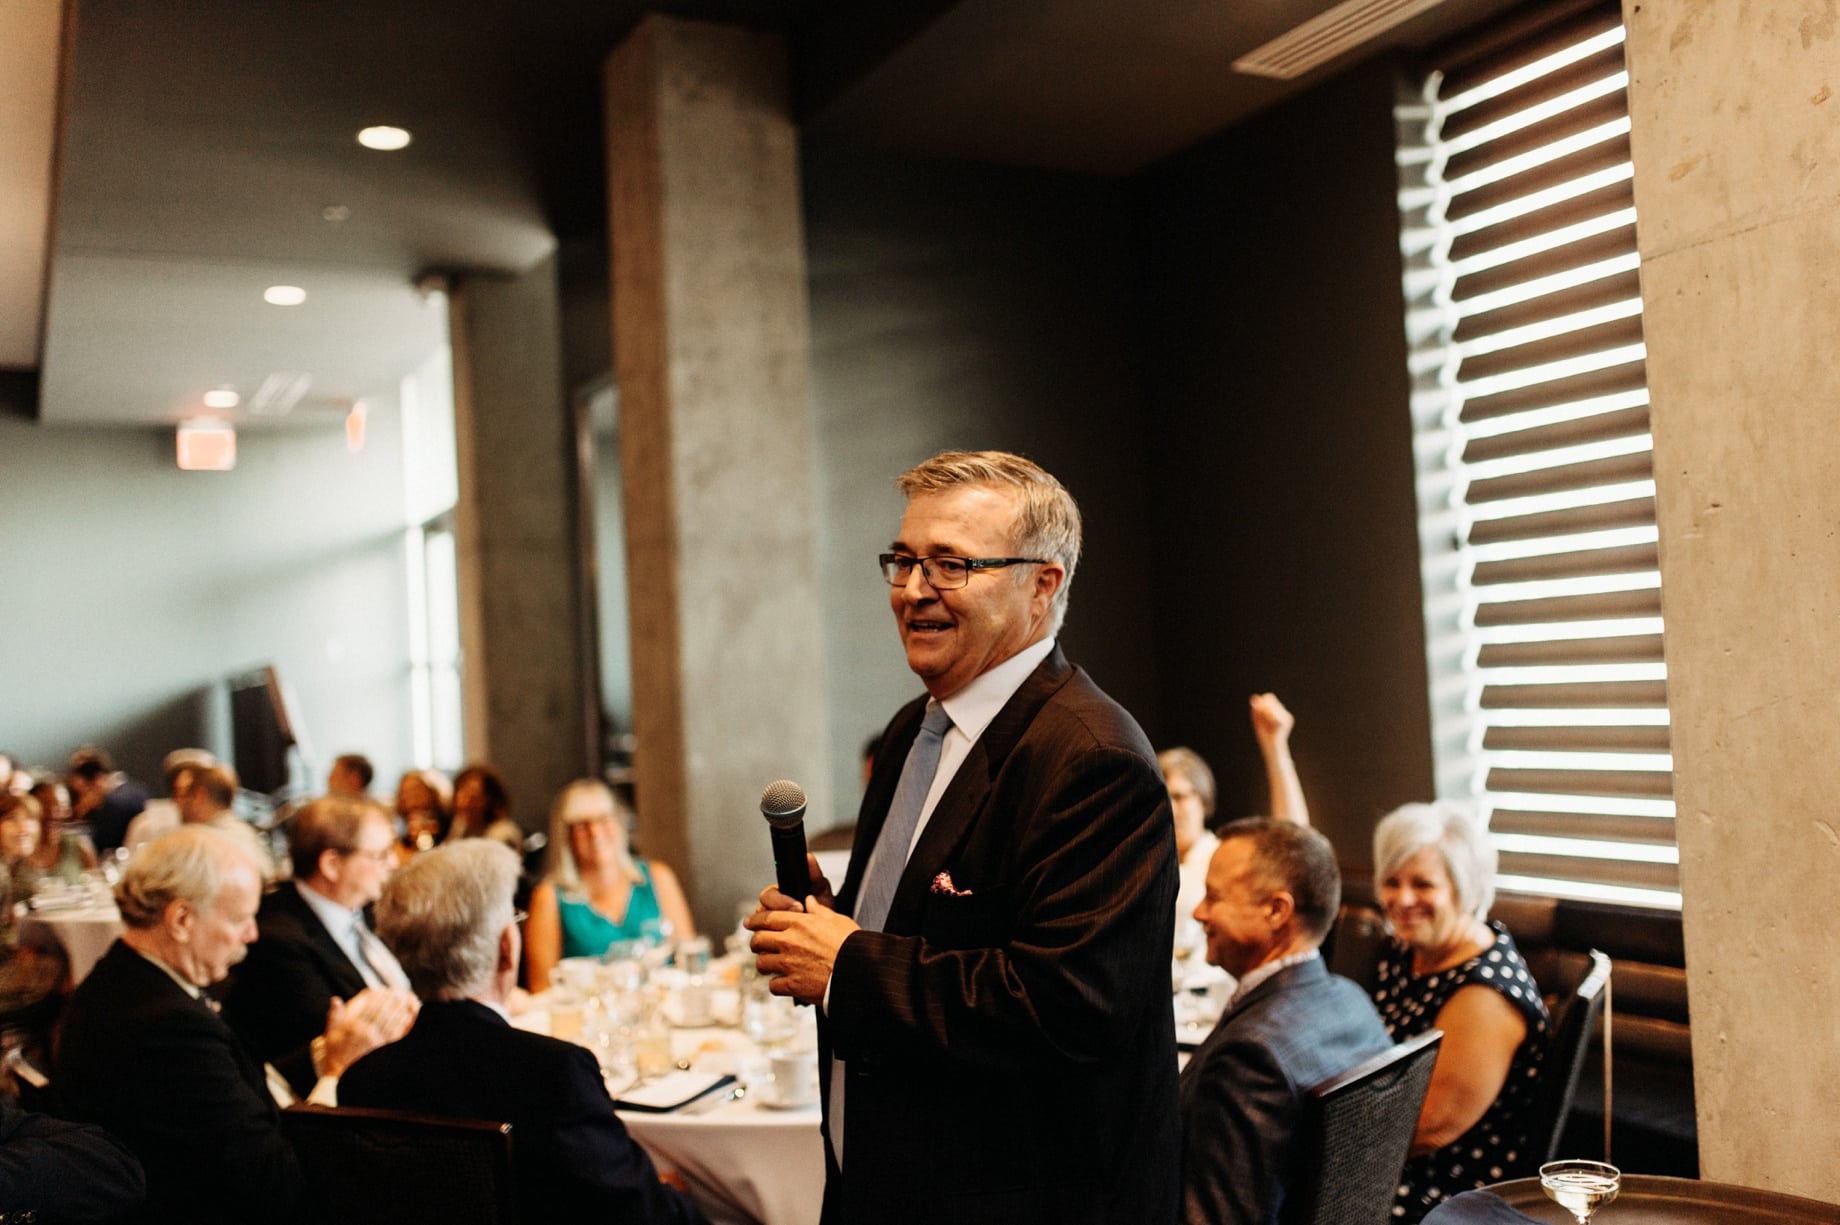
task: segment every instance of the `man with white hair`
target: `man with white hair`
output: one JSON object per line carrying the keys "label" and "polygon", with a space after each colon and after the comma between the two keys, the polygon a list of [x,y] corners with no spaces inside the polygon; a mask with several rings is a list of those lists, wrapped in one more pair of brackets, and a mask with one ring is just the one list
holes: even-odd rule
{"label": "man with white hair", "polygon": [[[259,868],[236,843],[208,826],[188,826],[158,837],[135,853],[115,891],[125,930],[74,993],[67,1013],[57,1061],[57,1084],[72,1117],[100,1125],[125,1142],[146,1168],[148,1193],[143,1225],[282,1224],[310,1219],[296,1158],[283,1135],[265,1071],[217,1014],[204,989],[224,978],[257,935],[255,918],[261,891]],[[357,1002],[332,1010],[323,1039],[323,1070],[332,1077],[383,1039],[380,1018]]]}
{"label": "man with white hair", "polygon": [[700,1222],[702,1217],[687,1198],[661,1183],[654,1167],[617,1118],[594,1055],[582,1046],[511,1027],[504,1003],[515,986],[522,945],[513,899],[519,873],[518,857],[504,845],[485,839],[466,839],[416,856],[387,882],[375,910],[378,933],[394,953],[423,1004],[415,1025],[403,1040],[376,1050],[353,1065],[339,1083],[341,1104],[511,1123],[515,1141],[520,1219],[531,1222],[606,1220],[635,1225]]}

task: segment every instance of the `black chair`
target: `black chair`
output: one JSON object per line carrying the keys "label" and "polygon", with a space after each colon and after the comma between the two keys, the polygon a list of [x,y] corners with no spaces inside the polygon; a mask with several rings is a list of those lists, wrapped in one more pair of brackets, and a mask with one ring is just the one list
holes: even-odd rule
{"label": "black chair", "polygon": [[1356,903],[1341,905],[1336,920],[1322,946],[1322,956],[1332,972],[1355,982],[1371,996],[1378,985],[1378,965],[1381,951],[1388,938],[1383,913],[1376,908]]}
{"label": "black chair", "polygon": [[[1529,1133],[1534,1145],[1518,1167],[1519,1176],[1532,1176],[1543,1163],[1555,1159],[1583,1070],[1592,1036],[1609,995],[1611,959],[1595,949],[1585,958],[1577,958],[1578,970],[1563,965],[1549,1001],[1550,1025],[1546,1051],[1541,1069],[1534,1120]],[[1606,1069],[1608,1065],[1608,1042],[1606,1034]]]}
{"label": "black chair", "polygon": [[1284,1225],[1384,1225],[1392,1219],[1391,1209],[1442,1038],[1442,1031],[1430,1030],[1309,1090],[1300,1126],[1301,1148],[1299,1194],[1285,1206]]}
{"label": "black chair", "polygon": [[435,1117],[380,1109],[332,1108],[301,1104],[282,1111],[283,1128],[295,1148],[308,1183],[327,1219],[346,1225],[399,1225],[406,1220],[440,1221],[442,1225],[517,1225],[511,1124]]}

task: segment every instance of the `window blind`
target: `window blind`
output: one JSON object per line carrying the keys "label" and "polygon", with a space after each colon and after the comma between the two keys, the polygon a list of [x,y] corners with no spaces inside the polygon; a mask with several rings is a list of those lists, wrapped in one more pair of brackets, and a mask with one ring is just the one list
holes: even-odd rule
{"label": "window blind", "polygon": [[1656,525],[1620,8],[1594,0],[1532,7],[1428,56],[1420,93],[1400,105],[1401,201],[1433,699],[1441,792],[1468,794],[1488,811],[1507,889],[1678,907],[1679,901]]}

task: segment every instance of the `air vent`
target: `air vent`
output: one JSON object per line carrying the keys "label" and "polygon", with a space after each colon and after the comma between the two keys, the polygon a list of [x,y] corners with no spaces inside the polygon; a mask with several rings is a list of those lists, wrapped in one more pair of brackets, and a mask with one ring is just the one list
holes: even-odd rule
{"label": "air vent", "polygon": [[1233,62],[1235,71],[1284,80],[1294,79],[1367,44],[1385,32],[1441,4],[1444,0],[1346,0]]}
{"label": "air vent", "polygon": [[248,403],[248,409],[253,414],[267,416],[285,415],[293,409],[311,385],[311,375],[304,372],[277,371],[266,377]]}

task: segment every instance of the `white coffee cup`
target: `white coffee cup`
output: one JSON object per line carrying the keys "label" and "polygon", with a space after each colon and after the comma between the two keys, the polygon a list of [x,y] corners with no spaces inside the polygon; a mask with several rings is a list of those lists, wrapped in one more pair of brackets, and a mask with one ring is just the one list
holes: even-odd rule
{"label": "white coffee cup", "polygon": [[817,1100],[819,1088],[817,1069],[817,1056],[813,1050],[778,1050],[769,1057],[769,1075],[766,1098],[770,1105],[788,1107],[807,1105]]}

